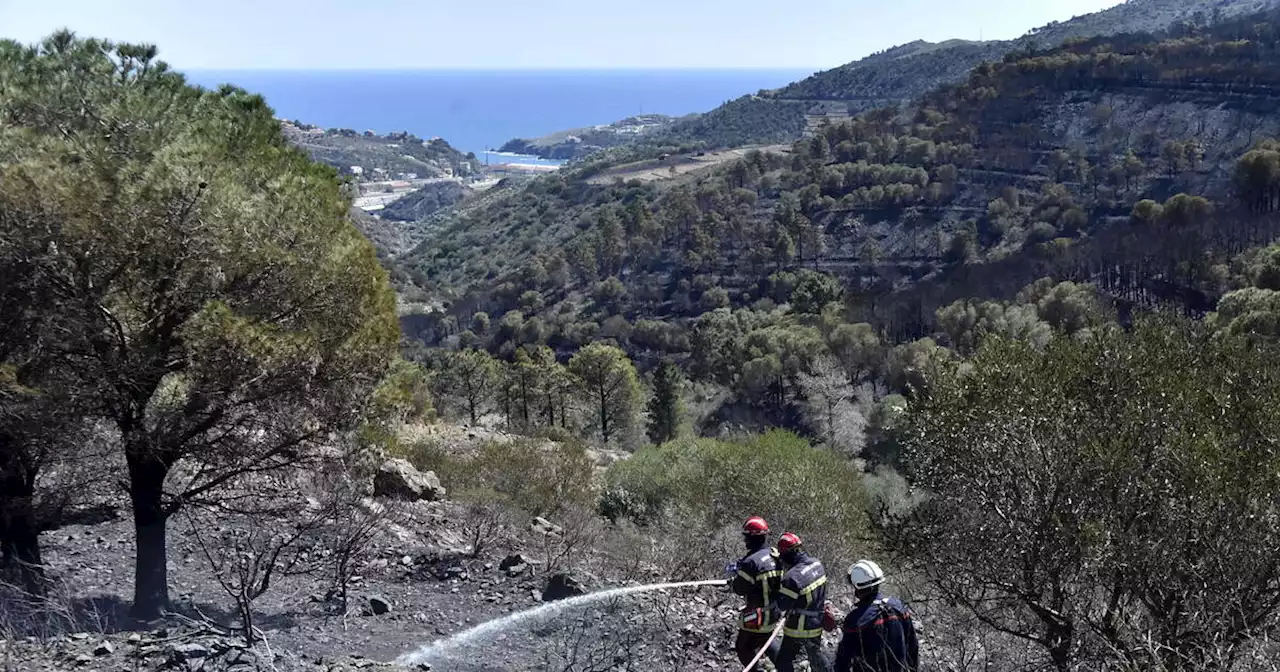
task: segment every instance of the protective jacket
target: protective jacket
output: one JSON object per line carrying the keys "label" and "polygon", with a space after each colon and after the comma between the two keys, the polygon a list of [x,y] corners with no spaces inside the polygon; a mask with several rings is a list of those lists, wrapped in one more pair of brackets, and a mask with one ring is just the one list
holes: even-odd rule
{"label": "protective jacket", "polygon": [[777,605],[780,581],[783,573],[780,567],[775,549],[766,546],[743,557],[737,563],[737,570],[732,583],[732,589],[734,593],[743,597],[745,602],[742,622],[739,628],[751,632],[771,632],[780,614]]}
{"label": "protective jacket", "polygon": [[916,672],[919,664],[918,641],[911,612],[901,601],[890,597],[880,597],[873,601],[861,604],[846,616],[843,627],[843,636],[838,648],[835,668],[836,672]]}
{"label": "protective jacket", "polygon": [[798,552],[795,563],[784,573],[779,590],[778,607],[788,613],[783,632],[785,636],[795,638],[818,638],[823,634],[822,617],[826,596],[826,587],[827,579],[823,565],[816,559],[803,552]]}

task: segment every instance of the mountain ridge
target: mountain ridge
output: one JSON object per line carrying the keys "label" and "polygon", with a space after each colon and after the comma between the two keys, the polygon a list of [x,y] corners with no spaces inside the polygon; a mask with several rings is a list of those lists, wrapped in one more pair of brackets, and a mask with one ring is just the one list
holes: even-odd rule
{"label": "mountain ridge", "polygon": [[[882,106],[907,104],[939,85],[957,83],[982,61],[999,60],[1015,50],[1051,47],[1070,39],[1135,32],[1151,32],[1165,29],[1181,20],[1203,24],[1277,6],[1277,0],[1130,0],[1108,9],[1035,28],[1015,40],[976,42],[954,39],[932,44],[919,40],[891,48],[841,66],[817,73],[766,95],[745,95],[697,118],[676,125],[652,139],[655,144],[693,142],[717,147],[782,142],[799,138],[805,127],[804,115],[820,102],[845,102],[851,114]],[[740,123],[738,119],[752,119],[752,124]]]}
{"label": "mountain ridge", "polygon": [[[663,180],[591,183],[584,168],[537,180],[437,228],[401,261],[435,293],[445,293],[460,324],[474,311],[515,314],[537,326],[503,332],[511,344],[546,341],[567,346],[598,335],[607,321],[619,341],[678,356],[689,343],[676,337],[700,316],[718,309],[768,310],[795,302],[796,283],[815,282],[825,296],[845,296],[850,314],[896,339],[921,337],[935,328],[934,312],[961,298],[1006,299],[1044,275],[1100,284],[1106,292],[1134,305],[1169,300],[1203,313],[1231,286],[1224,268],[1229,255],[1263,242],[1272,228],[1233,213],[1215,230],[1214,204],[1237,208],[1236,162],[1259,140],[1280,135],[1280,117],[1274,113],[1280,65],[1272,12],[1202,28],[1188,26],[1157,35],[1127,35],[1072,42],[1052,50],[1031,52],[980,67],[962,84],[936,88],[908,110],[882,109],[824,129],[815,137],[777,152],[760,151]],[[1176,245],[1151,228],[1135,238],[1125,226],[1141,201],[1151,201],[1144,216],[1182,228]],[[1203,259],[1188,258],[1188,240],[1204,245]],[[1100,274],[1106,262],[1126,273]],[[645,337],[630,335],[644,323]]]}

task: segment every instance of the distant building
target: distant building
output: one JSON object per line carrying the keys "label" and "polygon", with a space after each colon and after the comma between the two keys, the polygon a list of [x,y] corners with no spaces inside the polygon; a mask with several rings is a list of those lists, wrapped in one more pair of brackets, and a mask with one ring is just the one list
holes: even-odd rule
{"label": "distant building", "polygon": [[358,176],[361,176],[365,173],[363,167],[359,166],[351,166],[350,169],[351,174]]}

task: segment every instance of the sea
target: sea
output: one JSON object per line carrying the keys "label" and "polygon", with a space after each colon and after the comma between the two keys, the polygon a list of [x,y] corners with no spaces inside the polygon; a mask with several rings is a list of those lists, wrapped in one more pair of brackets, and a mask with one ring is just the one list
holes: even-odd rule
{"label": "sea", "polygon": [[325,127],[375,131],[380,134],[405,130],[424,138],[441,137],[460,150],[483,154],[514,138],[533,138],[564,130],[611,123],[636,114],[658,113],[676,116],[710,110],[727,101],[763,89],[777,88],[810,75],[812,70],[676,69],[668,70],[424,70],[402,71],[279,71],[259,70],[225,71],[200,70],[186,72],[190,82],[211,88],[227,82],[264,96],[279,117]]}

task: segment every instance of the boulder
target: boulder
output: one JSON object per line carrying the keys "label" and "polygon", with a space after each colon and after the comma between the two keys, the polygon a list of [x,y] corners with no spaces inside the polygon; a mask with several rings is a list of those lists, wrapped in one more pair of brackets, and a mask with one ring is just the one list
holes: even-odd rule
{"label": "boulder", "polygon": [[380,596],[371,596],[368,601],[369,610],[375,616],[387,614],[392,610],[392,606],[389,600]]}
{"label": "boulder", "polygon": [[421,472],[406,460],[399,458],[392,458],[382,464],[374,478],[374,495],[409,501],[427,500],[432,501],[443,499],[446,493],[433,471]]}
{"label": "boulder", "polygon": [[564,531],[562,527],[555,524],[540,516],[534,519],[530,526],[531,531],[546,536],[563,536]]}
{"label": "boulder", "polygon": [[518,553],[509,555],[502,560],[499,565],[499,569],[504,572],[509,576],[514,577],[522,575],[533,566],[541,564],[541,562]]}
{"label": "boulder", "polygon": [[114,653],[114,647],[110,641],[102,640],[95,648],[93,652],[95,656],[107,656]]}
{"label": "boulder", "polygon": [[542,594],[542,601],[547,602],[569,598],[586,594],[587,590],[582,584],[567,573],[559,573],[550,577]]}
{"label": "boulder", "polygon": [[532,564],[532,561],[521,554],[516,554],[508,555],[499,563],[499,569],[504,571],[516,566]]}
{"label": "boulder", "polygon": [[206,646],[196,643],[181,643],[170,646],[169,650],[169,658],[173,661],[188,661],[207,658],[210,654],[210,650]]}

